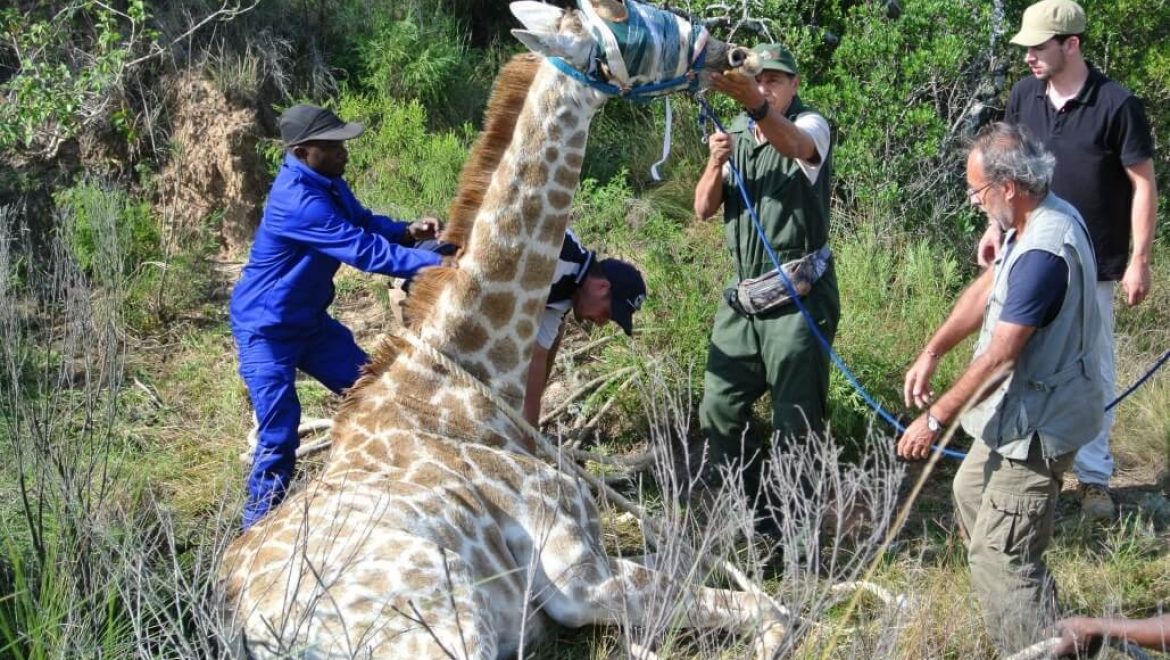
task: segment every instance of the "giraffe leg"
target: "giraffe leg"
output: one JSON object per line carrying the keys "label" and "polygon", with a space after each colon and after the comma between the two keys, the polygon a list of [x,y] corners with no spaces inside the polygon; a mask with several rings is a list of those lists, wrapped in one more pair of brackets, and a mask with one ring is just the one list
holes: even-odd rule
{"label": "giraffe leg", "polygon": [[669,603],[683,614],[683,625],[698,628],[717,628],[754,636],[757,657],[770,659],[781,643],[786,630],[783,619],[767,602],[749,593],[682,584],[663,573],[649,569],[632,561],[603,556],[590,557],[569,566],[536,594],[544,609],[555,621],[570,627],[601,623],[620,623],[638,626],[651,625],[653,614]]}

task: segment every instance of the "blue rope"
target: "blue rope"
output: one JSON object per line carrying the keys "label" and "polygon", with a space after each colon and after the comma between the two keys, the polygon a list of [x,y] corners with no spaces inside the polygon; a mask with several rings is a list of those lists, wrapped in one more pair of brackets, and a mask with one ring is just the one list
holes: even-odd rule
{"label": "blue rope", "polygon": [[704,48],[696,59],[690,71],[684,75],[662,81],[637,85],[629,89],[624,89],[616,85],[592,77],[576,69],[566,61],[559,57],[548,57],[547,60],[561,72],[579,82],[609,96],[621,97],[636,103],[647,103],[662,95],[685,88],[692,93],[697,88],[698,80],[694,71],[702,67],[706,56],[706,48]]}
{"label": "blue rope", "polygon": [[1166,350],[1162,355],[1144,375],[1135,382],[1120,395],[1105,407],[1105,412],[1109,411],[1143,384],[1159,369],[1170,359],[1170,350]]}
{"label": "blue rope", "polygon": [[[794,286],[783,269],[764,231],[741,174],[733,159],[729,157],[729,168],[732,173],[741,197],[752,218],[755,229],[776,270],[788,291],[791,299],[800,311],[813,335],[828,354],[833,362],[854,389],[876,413],[886,421],[901,435],[906,429],[868,393],[820,331],[818,325],[797,294]],[[1144,383],[1170,359],[1170,350],[1167,350],[1145,374],[1104,408],[1107,413]],[[709,118],[722,133],[726,131],[706,99],[700,96],[695,96],[701,110],[698,118],[701,125]],[[965,453],[932,445],[935,450],[950,458],[961,460],[966,457]]]}

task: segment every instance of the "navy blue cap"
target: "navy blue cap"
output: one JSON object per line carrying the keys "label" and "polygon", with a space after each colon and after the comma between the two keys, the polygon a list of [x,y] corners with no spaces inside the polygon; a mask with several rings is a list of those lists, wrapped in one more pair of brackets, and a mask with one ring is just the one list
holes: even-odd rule
{"label": "navy blue cap", "polygon": [[600,261],[599,266],[611,284],[611,320],[615,322],[630,336],[633,331],[633,313],[641,309],[646,296],[646,288],[644,280],[639,270],[631,264],[617,259],[610,258]]}

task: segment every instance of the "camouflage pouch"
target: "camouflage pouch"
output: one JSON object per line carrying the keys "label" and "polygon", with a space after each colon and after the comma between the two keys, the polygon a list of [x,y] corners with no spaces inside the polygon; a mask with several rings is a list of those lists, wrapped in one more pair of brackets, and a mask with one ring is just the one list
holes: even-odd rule
{"label": "camouflage pouch", "polygon": [[[732,308],[744,315],[755,315],[770,311],[791,302],[789,287],[774,269],[759,277],[741,281],[737,286],[725,291],[725,297]],[[819,250],[803,257],[783,264],[782,268],[799,296],[806,296],[816,281],[824,274],[831,256],[831,249],[827,245]]]}

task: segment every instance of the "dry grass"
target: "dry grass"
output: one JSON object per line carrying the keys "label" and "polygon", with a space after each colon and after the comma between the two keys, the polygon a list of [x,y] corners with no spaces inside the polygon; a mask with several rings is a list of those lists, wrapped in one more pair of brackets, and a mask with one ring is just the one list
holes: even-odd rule
{"label": "dry grass", "polygon": [[[0,252],[4,272],[5,392],[39,393],[27,407],[8,405],[2,441],[13,448],[34,510],[48,513],[31,527],[12,471],[5,471],[4,491],[17,494],[2,517],[7,545],[0,546],[0,585],[15,595],[0,603],[0,641],[19,657],[82,653],[206,656],[225,652],[229,639],[210,587],[219,550],[236,525],[245,467],[237,461],[250,421],[243,389],[235,372],[234,350],[221,318],[185,326],[162,339],[128,338],[118,330],[117,306],[90,303],[111,291],[69,268],[67,249],[55,252],[62,265],[27,272],[53,275],[36,290],[57,296],[27,298],[30,282],[9,276],[29,259],[10,250]],[[659,548],[627,520],[607,516],[608,547],[627,555],[658,551],[660,566],[684,583],[700,578],[715,585],[725,580],[695,561],[696,554],[734,560],[810,623],[797,628],[784,654],[793,657],[989,657],[992,652],[971,595],[961,542],[949,527],[948,470],[935,474],[895,547],[876,557],[877,541],[900,497],[897,465],[889,462],[887,438],[873,436],[870,469],[850,473],[840,462],[832,445],[818,445],[816,454],[779,456],[772,486],[783,493],[780,546],[791,549],[780,562],[767,562],[768,545],[749,540],[748,508],[733,480],[717,500],[719,516],[700,523],[676,502],[684,484],[675,479],[676,458],[665,453],[637,491],[642,504],[665,516],[670,542]],[[1066,500],[1050,559],[1066,609],[1081,613],[1151,614],[1158,611],[1170,586],[1164,519],[1140,507],[1164,461],[1167,442],[1167,387],[1160,375],[1120,408],[1116,438],[1129,516],[1111,527],[1079,524]],[[739,657],[747,650],[741,641],[722,634],[680,632],[674,603],[664,601],[647,629],[593,627],[559,635],[533,657],[596,658],[625,655],[633,644],[655,648],[668,657]],[[643,445],[670,449],[694,437],[691,395],[682,369],[662,359],[638,362],[642,422],[614,427],[646,430]],[[1167,345],[1169,295],[1157,288],[1153,299],[1141,308],[1119,311],[1121,382],[1128,383]],[[384,329],[388,315],[378,281],[346,276],[339,302],[343,314],[367,314],[369,337]],[[831,584],[854,578],[875,561],[874,582],[908,599],[901,610],[864,595],[848,620]],[[827,501],[867,499],[872,521],[860,537],[835,534]],[[300,387],[308,415],[327,415],[336,402],[315,384]],[[78,557],[101,570],[74,572]],[[798,485],[816,473],[813,494]],[[68,637],[49,633],[63,626],[76,632]],[[606,448],[614,454],[630,445],[628,440]],[[54,331],[51,342],[37,343],[45,331]]]}

